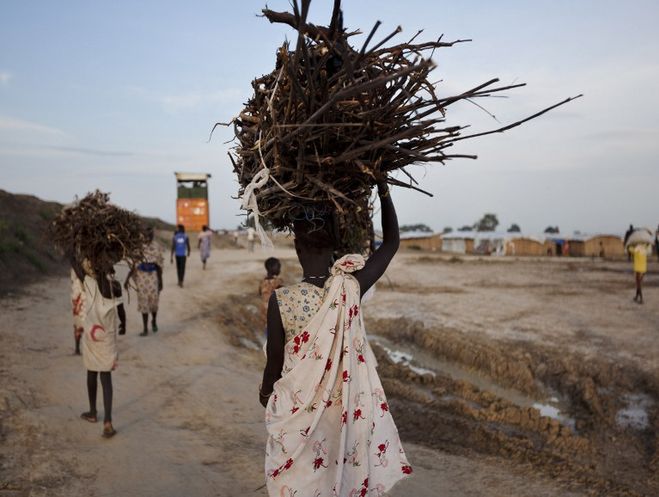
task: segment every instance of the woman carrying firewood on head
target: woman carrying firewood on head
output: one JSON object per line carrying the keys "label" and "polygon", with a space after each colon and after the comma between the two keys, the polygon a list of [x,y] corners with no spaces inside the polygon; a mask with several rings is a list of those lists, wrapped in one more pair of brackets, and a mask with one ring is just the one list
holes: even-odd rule
{"label": "woman carrying firewood on head", "polygon": [[267,361],[259,394],[260,403],[266,407],[266,426],[269,435],[266,450],[266,477],[269,496],[290,495],[328,497],[384,495],[395,483],[413,471],[404,454],[376,369],[376,361],[366,338],[360,307],[361,296],[381,277],[399,247],[399,235],[396,214],[386,183],[382,182],[377,185],[382,207],[383,243],[366,262],[361,255],[347,255],[333,263],[333,255],[337,242],[331,225],[320,228],[309,222],[296,222],[294,226],[296,251],[305,276],[300,283],[276,290],[270,298],[267,319],[268,324]]}
{"label": "woman carrying firewood on head", "polygon": [[81,413],[81,418],[92,423],[97,422],[97,410],[96,406],[97,384],[99,373],[103,392],[104,424],[102,434],[103,438],[110,438],[116,434],[112,424],[112,413],[113,391],[111,372],[116,369],[118,361],[116,334],[125,334],[126,318],[124,307],[121,301],[121,285],[115,280],[112,269],[93,268],[87,259],[82,264],[74,263],[74,269],[83,286],[85,306],[82,341],[83,364],[87,370],[87,385],[89,404],[89,411]]}
{"label": "woman carrying firewood on head", "polygon": [[89,400],[89,410],[81,414],[81,418],[92,423],[97,422],[97,385],[99,373],[103,392],[104,416],[103,437],[110,438],[116,434],[112,424],[112,412],[113,390],[111,373],[117,366],[117,334],[125,334],[126,319],[124,307],[121,301],[121,286],[114,276],[114,266],[122,260],[133,266],[144,259],[144,232],[140,218],[135,214],[110,203],[108,194],[97,190],[64,207],[51,224],[49,232],[56,247],[68,257],[76,277],[81,282],[83,307],[81,349],[84,365],[87,371],[87,388]]}

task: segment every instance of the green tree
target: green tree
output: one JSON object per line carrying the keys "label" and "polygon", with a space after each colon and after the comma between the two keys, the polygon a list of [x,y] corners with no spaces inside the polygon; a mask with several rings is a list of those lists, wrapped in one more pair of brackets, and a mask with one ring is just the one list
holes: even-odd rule
{"label": "green tree", "polygon": [[507,232],[512,233],[517,233],[521,232],[521,229],[519,225],[515,223],[514,223],[508,228]]}
{"label": "green tree", "polygon": [[476,231],[495,231],[497,226],[500,225],[496,214],[492,213],[487,213],[476,223],[475,223],[474,227]]}
{"label": "green tree", "polygon": [[458,228],[458,231],[462,232],[471,231],[473,230],[473,227],[468,225],[465,225],[460,228]]}
{"label": "green tree", "polygon": [[425,224],[419,223],[420,224],[404,225],[400,227],[400,231],[401,233],[410,232],[423,232],[432,233],[433,231],[430,227]]}
{"label": "green tree", "polygon": [[444,227],[442,231],[442,234],[447,234],[452,232],[453,230],[453,228],[449,227]]}
{"label": "green tree", "polygon": [[553,226],[548,226],[544,231],[544,233],[552,234],[556,234],[560,232],[560,231],[558,226],[552,227]]}

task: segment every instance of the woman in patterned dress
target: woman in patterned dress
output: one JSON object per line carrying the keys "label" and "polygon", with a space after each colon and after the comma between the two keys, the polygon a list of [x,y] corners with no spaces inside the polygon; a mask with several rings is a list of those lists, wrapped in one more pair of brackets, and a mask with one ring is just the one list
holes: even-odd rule
{"label": "woman in patterned dress", "polygon": [[378,184],[382,210],[383,243],[366,262],[360,255],[347,255],[332,265],[334,243],[330,228],[315,230],[306,223],[295,223],[295,248],[305,276],[301,283],[276,290],[269,302],[267,318],[268,325],[267,361],[259,394],[261,403],[266,407],[266,426],[268,433],[266,452],[266,482],[269,496],[332,497],[383,496],[395,483],[412,472],[401,445],[376,369],[376,361],[366,338],[360,309],[361,297],[383,274],[400,245],[396,214],[386,184]]}
{"label": "woman in patterned dress", "polygon": [[149,228],[146,233],[147,237],[147,242],[144,248],[144,260],[130,271],[124,284],[127,290],[129,281],[132,278],[135,284],[138,300],[138,311],[142,314],[143,330],[140,336],[148,336],[148,323],[149,313],[151,313],[152,319],[152,330],[155,334],[158,330],[157,321],[157,316],[159,301],[159,295],[163,288],[162,275],[162,269],[164,260],[162,250],[158,244],[154,239],[154,232],[153,228]]}

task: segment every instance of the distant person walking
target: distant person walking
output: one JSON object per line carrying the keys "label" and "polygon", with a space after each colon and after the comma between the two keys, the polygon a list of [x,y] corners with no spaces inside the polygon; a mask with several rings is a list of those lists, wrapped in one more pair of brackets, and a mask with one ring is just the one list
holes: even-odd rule
{"label": "distant person walking", "polygon": [[198,236],[198,248],[200,252],[200,255],[204,270],[206,269],[206,265],[207,261],[210,256],[211,249],[212,231],[205,224],[202,228],[202,232]]}
{"label": "distant person walking", "polygon": [[170,263],[174,262],[174,256],[176,256],[176,262],[178,282],[178,286],[182,288],[183,287],[185,272],[186,260],[190,253],[190,244],[188,235],[185,233],[185,229],[183,225],[179,224],[173,237],[170,258]]}
{"label": "distant person walking", "polygon": [[655,234],[655,249],[658,261],[659,259],[659,225]]}
{"label": "distant person walking", "polygon": [[648,247],[644,244],[635,244],[628,249],[633,257],[633,268],[635,276],[636,288],[636,294],[633,300],[639,304],[643,304],[642,283],[643,278],[647,270],[647,261]]}
{"label": "distant person walking", "polygon": [[157,315],[159,303],[159,295],[163,288],[162,271],[164,260],[163,254],[159,245],[154,239],[154,232],[153,228],[149,228],[146,233],[147,237],[147,242],[144,248],[144,257],[143,261],[131,270],[128,275],[124,284],[124,288],[128,289],[129,280],[132,278],[136,286],[138,301],[138,311],[142,314],[143,330],[140,336],[148,336],[148,324],[149,312],[152,316],[152,330],[154,334],[158,331],[157,320]]}

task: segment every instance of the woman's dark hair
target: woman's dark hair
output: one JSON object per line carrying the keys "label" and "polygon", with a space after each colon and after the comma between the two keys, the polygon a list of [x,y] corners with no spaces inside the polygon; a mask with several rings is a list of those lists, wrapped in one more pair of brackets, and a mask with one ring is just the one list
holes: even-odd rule
{"label": "woman's dark hair", "polygon": [[294,222],[293,230],[297,244],[305,248],[312,249],[324,249],[328,248],[335,249],[337,245],[337,237],[334,229],[335,224],[330,216],[321,218],[317,218],[311,221],[307,220],[298,220]]}
{"label": "woman's dark hair", "polygon": [[183,224],[178,224],[177,227],[177,231],[181,232],[185,232],[185,228]]}

